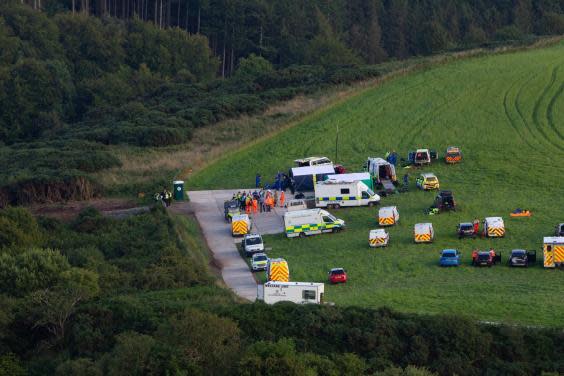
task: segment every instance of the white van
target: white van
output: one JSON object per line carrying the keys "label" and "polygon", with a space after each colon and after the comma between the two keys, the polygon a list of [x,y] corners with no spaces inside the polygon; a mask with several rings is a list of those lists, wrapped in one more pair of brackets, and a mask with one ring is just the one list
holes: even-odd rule
{"label": "white van", "polygon": [[296,167],[316,166],[319,165],[328,165],[332,164],[332,162],[329,158],[325,157],[309,157],[307,158],[306,158],[294,160]]}
{"label": "white van", "polygon": [[335,180],[325,180],[327,181],[318,182],[315,186],[315,199],[317,207],[327,207],[336,209],[342,206],[373,206],[379,203],[380,199],[380,196],[373,192],[367,185],[360,181],[350,182]]}
{"label": "white van", "polygon": [[322,304],[324,296],[324,283],[300,282],[277,282],[271,281],[257,287],[257,299],[263,301],[267,304],[273,304],[278,302],[287,301],[299,304]]}
{"label": "white van", "polygon": [[345,228],[345,222],[342,220],[335,217],[327,211],[320,209],[308,209],[310,210],[293,211],[285,213],[284,219],[286,236],[290,238],[294,237],[319,234],[330,232],[337,232]]}
{"label": "white van", "polygon": [[432,223],[419,223],[414,225],[414,243],[431,243],[434,239],[434,231]]}
{"label": "white van", "polygon": [[386,207],[383,207],[379,209],[378,220],[380,226],[391,226],[396,224],[399,220],[399,213],[396,206],[390,206]]}
{"label": "white van", "polygon": [[504,220],[500,217],[486,217],[483,224],[484,226],[484,237],[504,237],[505,233]]}

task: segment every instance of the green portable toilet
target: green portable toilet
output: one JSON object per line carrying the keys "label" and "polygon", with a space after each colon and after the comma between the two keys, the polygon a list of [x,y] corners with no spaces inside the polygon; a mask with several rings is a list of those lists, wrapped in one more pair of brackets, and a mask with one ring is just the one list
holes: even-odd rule
{"label": "green portable toilet", "polygon": [[184,200],[184,181],[179,180],[173,182],[174,191],[173,196],[176,201]]}

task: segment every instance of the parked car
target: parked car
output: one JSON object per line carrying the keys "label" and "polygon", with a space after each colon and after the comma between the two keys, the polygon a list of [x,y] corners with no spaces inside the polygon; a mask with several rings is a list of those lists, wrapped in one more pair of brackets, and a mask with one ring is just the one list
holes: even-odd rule
{"label": "parked car", "polygon": [[424,190],[428,190],[439,189],[440,187],[439,181],[436,175],[432,173],[422,173],[416,180],[416,186],[421,189]]}
{"label": "parked car", "polygon": [[478,235],[474,232],[474,228],[473,223],[467,222],[463,223],[459,223],[457,227],[457,233],[460,240],[460,238],[469,237],[474,237]]}
{"label": "parked car", "polygon": [[329,275],[329,279],[330,283],[334,284],[341,283],[346,283],[347,281],[347,275],[346,271],[342,268],[334,268],[330,270]]}
{"label": "parked car", "polygon": [[266,254],[264,253],[256,253],[252,256],[251,263],[251,267],[253,272],[257,271],[266,270],[268,262],[268,258]]}
{"label": "parked car", "polygon": [[472,266],[486,266],[491,267],[491,266],[501,262],[501,253],[497,254],[493,249],[489,251],[482,251],[474,250],[472,253]]}
{"label": "parked car", "polygon": [[242,247],[246,257],[250,257],[254,254],[264,252],[264,245],[263,240],[260,234],[248,234],[243,237],[242,243]]}
{"label": "parked car", "polygon": [[536,261],[536,251],[528,251],[521,249],[515,249],[511,251],[508,262],[509,266],[516,266],[527,267],[531,264],[534,264]]}
{"label": "parked car", "polygon": [[440,267],[441,266],[459,266],[460,264],[460,254],[458,250],[452,249],[446,249],[442,250],[439,262]]}
{"label": "parked car", "polygon": [[456,210],[456,203],[454,199],[452,191],[446,191],[444,190],[439,192],[440,193],[435,197],[434,207],[438,209],[439,211],[440,212],[448,210]]}

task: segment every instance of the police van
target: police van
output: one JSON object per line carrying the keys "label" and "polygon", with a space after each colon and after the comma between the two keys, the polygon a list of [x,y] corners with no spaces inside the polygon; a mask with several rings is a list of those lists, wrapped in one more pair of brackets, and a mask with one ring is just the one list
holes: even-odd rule
{"label": "police van", "polygon": [[316,207],[329,208],[337,209],[341,207],[358,206],[373,206],[378,204],[380,200],[380,196],[375,193],[364,183],[360,181],[350,181],[327,180],[319,182],[315,185],[315,197]]}

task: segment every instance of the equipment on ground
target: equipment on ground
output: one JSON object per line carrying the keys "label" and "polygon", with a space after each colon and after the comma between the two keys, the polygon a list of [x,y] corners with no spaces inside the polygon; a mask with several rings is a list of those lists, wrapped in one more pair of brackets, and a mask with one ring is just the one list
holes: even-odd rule
{"label": "equipment on ground", "polygon": [[310,210],[293,211],[285,213],[284,217],[286,237],[303,237],[307,235],[312,235],[331,232],[338,232],[346,227],[346,225],[344,221],[335,217],[327,211],[320,209],[308,209]]}
{"label": "equipment on ground", "polygon": [[251,257],[255,253],[259,253],[264,252],[264,245],[263,240],[260,234],[246,234],[243,238],[241,245],[246,257]]}
{"label": "equipment on ground", "polygon": [[432,173],[422,173],[416,180],[416,186],[421,189],[424,190],[428,190],[439,189],[440,187],[439,181],[436,175]]}
{"label": "equipment on ground", "polygon": [[252,255],[251,264],[251,268],[253,272],[264,270],[266,270],[268,262],[268,258],[266,254],[264,253],[256,253]]}
{"label": "equipment on ground", "polygon": [[292,183],[291,189],[295,192],[312,192],[314,189],[314,182],[326,180],[327,176],[335,174],[335,167],[331,164],[323,164],[325,165],[320,165],[301,167],[292,168],[289,173]]}
{"label": "equipment on ground", "polygon": [[325,207],[337,209],[341,207],[352,206],[373,206],[378,204],[380,200],[380,196],[376,194],[362,182],[358,181],[354,182],[350,182],[338,180],[326,180],[315,184],[315,201],[317,207]]}
{"label": "equipment on ground", "polygon": [[387,247],[389,242],[389,234],[383,229],[373,229],[375,230],[370,230],[369,235],[369,245],[371,248],[382,247]]}
{"label": "equipment on ground", "polygon": [[533,213],[529,210],[523,209],[518,208],[510,213],[510,216],[513,217],[530,217],[532,214]]}
{"label": "equipment on ground", "polygon": [[395,192],[395,185],[393,185],[397,183],[397,177],[394,165],[381,158],[369,158],[365,163],[365,167],[366,171],[370,174],[373,180],[375,185],[381,185],[386,192]]}
{"label": "equipment on ground", "polygon": [[439,254],[441,254],[439,262],[439,265],[444,267],[449,266],[459,266],[460,264],[461,255],[459,251],[454,249],[445,249]]}
{"label": "equipment on ground", "polygon": [[237,200],[231,200],[229,201],[225,201],[224,204],[224,212],[225,220],[227,221],[231,221],[233,216],[241,214],[239,203]]}
{"label": "equipment on ground", "polygon": [[521,249],[515,249],[511,251],[508,261],[508,266],[515,267],[519,266],[523,267],[527,267],[531,264],[534,264],[536,261],[536,251],[528,251]]}
{"label": "equipment on ground", "polygon": [[414,243],[432,243],[434,239],[434,231],[432,223],[419,223],[414,225]]}
{"label": "equipment on ground", "polygon": [[347,275],[346,271],[342,268],[334,268],[329,271],[328,276],[330,284],[345,283],[347,282]]}
{"label": "equipment on ground", "polygon": [[462,154],[460,148],[458,147],[453,146],[449,146],[446,151],[445,156],[445,162],[448,164],[455,164],[461,162],[462,158]]}
{"label": "equipment on ground", "polygon": [[324,300],[324,283],[298,282],[268,282],[263,285],[258,285],[257,290],[257,299],[263,301],[267,304],[272,304],[284,301],[291,302],[298,304],[322,304]]}
{"label": "equipment on ground", "polygon": [[467,222],[465,223],[459,223],[457,227],[457,232],[459,239],[466,237],[476,237],[478,234],[474,231],[474,227],[473,223]]}
{"label": "equipment on ground", "polygon": [[246,214],[233,215],[231,223],[232,236],[241,236],[245,235],[249,233],[251,229],[251,223],[248,215]]}
{"label": "equipment on ground", "polygon": [[561,237],[544,237],[543,242],[543,252],[544,260],[543,264],[545,268],[564,267],[564,237],[560,236]]}
{"label": "equipment on ground", "polygon": [[491,267],[491,266],[501,262],[501,252],[498,254],[492,249],[488,251],[484,251],[474,250],[472,253],[472,266],[486,266]]}
{"label": "equipment on ground", "polygon": [[287,210],[290,211],[306,210],[307,209],[307,205],[305,200],[303,199],[294,199],[287,202],[286,205]]}
{"label": "equipment on ground", "polygon": [[282,258],[275,259],[268,259],[267,264],[266,273],[266,277],[267,281],[288,282],[290,281],[289,268],[288,264],[286,260]]}
{"label": "equipment on ground", "polygon": [[396,224],[399,220],[399,213],[396,206],[386,206],[388,207],[383,207],[379,209],[378,218],[378,222],[380,226],[391,226]]}
{"label": "equipment on ground", "polygon": [[423,149],[418,149],[415,151],[410,151],[408,154],[408,163],[418,166],[426,165],[431,163],[433,159],[437,159],[437,153],[435,150]]}
{"label": "equipment on ground", "polygon": [[333,164],[331,160],[329,158],[325,157],[308,157],[306,158],[294,160],[296,167],[305,167],[309,166],[326,165],[331,165]]}
{"label": "equipment on ground", "polygon": [[448,210],[456,210],[456,204],[452,191],[448,191],[444,190],[439,192],[435,199],[434,205],[433,206],[439,210],[439,212],[447,211]]}
{"label": "equipment on ground", "polygon": [[328,175],[325,181],[332,181],[334,180],[344,182],[361,182],[365,184],[369,188],[374,191],[374,183],[371,176],[368,172],[363,172],[359,173],[351,173]]}
{"label": "equipment on ground", "polygon": [[506,232],[505,230],[503,218],[499,217],[487,217],[484,219],[483,226],[484,226],[483,235],[486,237],[494,238],[497,237],[504,237]]}
{"label": "equipment on ground", "polygon": [[564,236],[564,223],[559,223],[555,228],[555,235],[556,237],[560,237]]}

